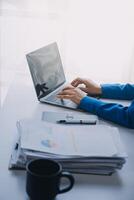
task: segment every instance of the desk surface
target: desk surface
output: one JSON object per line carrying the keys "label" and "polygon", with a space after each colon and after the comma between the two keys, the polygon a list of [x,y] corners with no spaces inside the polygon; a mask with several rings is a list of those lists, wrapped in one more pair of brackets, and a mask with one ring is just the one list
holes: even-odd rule
{"label": "desk surface", "polygon": [[[12,146],[16,135],[17,134],[15,125],[17,120],[20,119],[34,116],[35,118],[40,119],[43,111],[49,110],[53,111],[64,110],[61,108],[57,107],[39,103],[36,98],[32,83],[28,81],[24,83],[19,76],[20,81],[16,80],[9,90],[8,94],[0,113],[0,160],[1,158],[0,167],[0,200],[10,200],[8,199],[17,200],[27,200],[27,196],[25,192],[25,171],[8,171],[8,165],[11,153]],[[57,196],[57,200],[75,200],[75,199],[79,200],[83,199],[102,200],[106,199],[111,200],[133,200],[134,198],[134,152],[133,148],[134,144],[134,131],[125,128],[119,127],[121,138],[125,146],[128,155],[128,159],[122,170],[118,172],[111,176],[82,175],[75,175],[76,182],[74,188],[70,192]],[[100,121],[100,123],[105,123],[107,122]],[[68,109],[64,109],[66,111]]]}

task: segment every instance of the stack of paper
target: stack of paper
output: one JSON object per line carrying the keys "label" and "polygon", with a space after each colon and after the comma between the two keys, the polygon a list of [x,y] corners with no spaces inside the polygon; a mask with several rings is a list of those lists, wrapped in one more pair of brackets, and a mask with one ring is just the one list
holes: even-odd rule
{"label": "stack of paper", "polygon": [[17,122],[17,126],[19,137],[16,145],[13,151],[9,168],[25,168],[26,163],[30,160],[36,158],[47,158],[56,160],[60,162],[65,170],[75,173],[100,174],[103,175],[111,175],[117,169],[121,169],[125,161],[127,156],[122,145],[119,134],[118,129],[103,125],[66,125],[52,124],[42,121],[24,120]]}

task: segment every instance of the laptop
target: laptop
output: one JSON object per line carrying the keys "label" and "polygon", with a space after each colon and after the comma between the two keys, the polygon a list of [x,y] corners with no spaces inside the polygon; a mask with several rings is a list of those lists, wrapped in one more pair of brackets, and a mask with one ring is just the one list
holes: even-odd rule
{"label": "laptop", "polygon": [[78,105],[73,102],[70,100],[62,100],[56,97],[56,96],[67,84],[61,60],[58,48],[57,43],[55,42],[37,50],[27,54],[26,56],[28,64],[32,78],[38,100],[43,103],[47,103],[59,106],[73,109],[77,109]]}

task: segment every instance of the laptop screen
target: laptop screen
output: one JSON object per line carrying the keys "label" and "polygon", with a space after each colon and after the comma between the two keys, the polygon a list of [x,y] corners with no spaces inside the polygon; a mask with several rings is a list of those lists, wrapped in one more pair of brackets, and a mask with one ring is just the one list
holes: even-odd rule
{"label": "laptop screen", "polygon": [[66,81],[64,73],[60,56],[58,49],[58,47],[56,43],[52,43],[52,44],[46,46],[28,54],[26,56],[31,74],[35,88],[38,99],[39,99],[45,96],[56,89]]}

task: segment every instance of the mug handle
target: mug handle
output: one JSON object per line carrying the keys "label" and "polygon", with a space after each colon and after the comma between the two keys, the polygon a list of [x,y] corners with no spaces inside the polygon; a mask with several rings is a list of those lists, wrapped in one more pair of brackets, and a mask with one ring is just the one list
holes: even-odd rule
{"label": "mug handle", "polygon": [[70,185],[65,188],[61,189],[59,188],[58,194],[59,192],[59,194],[67,192],[72,189],[72,188],[74,184],[74,177],[68,172],[62,172],[61,177],[60,175],[60,179],[64,177],[65,178],[69,179],[70,183]]}

